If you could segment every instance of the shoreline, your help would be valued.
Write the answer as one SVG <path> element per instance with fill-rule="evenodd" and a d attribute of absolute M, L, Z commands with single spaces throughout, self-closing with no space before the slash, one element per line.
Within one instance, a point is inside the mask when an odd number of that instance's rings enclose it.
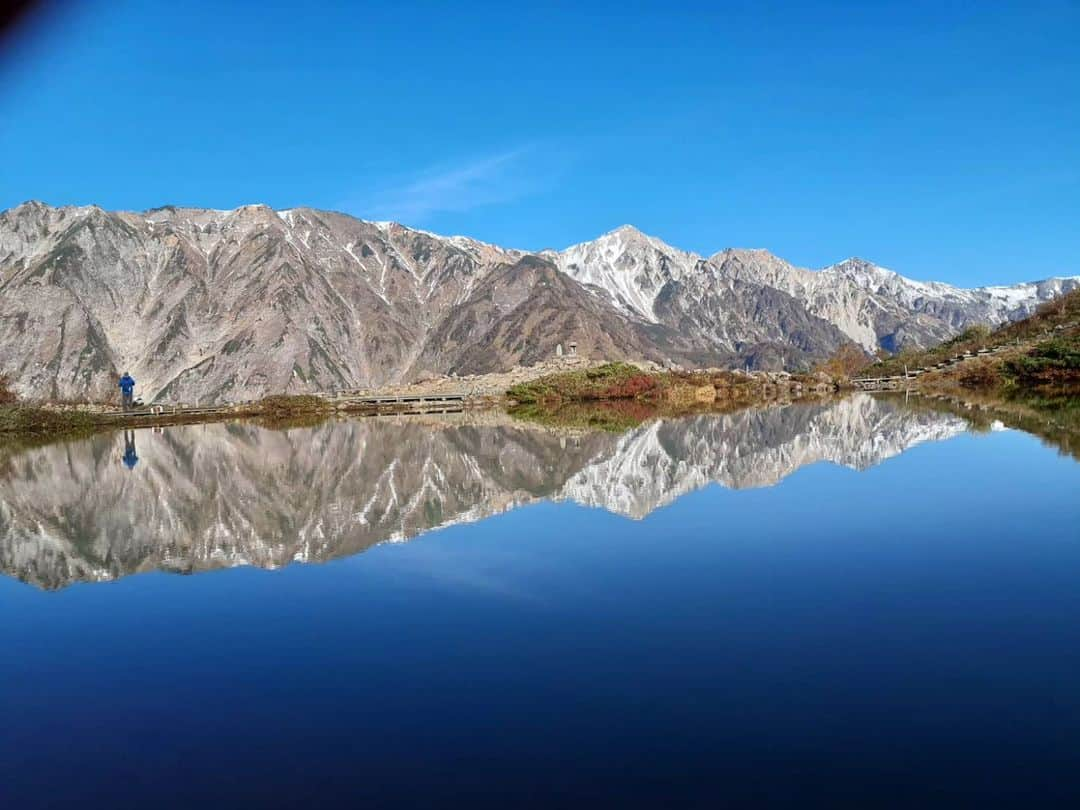
<path fill-rule="evenodd" d="M 97 410 L 68 406 L 20 404 L 0 407 L 0 442 L 47 441 L 80 438 L 107 431 L 237 421 L 250 421 L 270 427 L 286 427 L 319 422 L 339 414 L 366 416 L 389 415 L 419 415 L 491 408 L 496 405 L 481 399 L 460 401 L 455 408 L 444 402 L 403 403 L 398 407 L 343 404 L 313 396 L 270 397 L 251 404 L 186 409 L 165 407 L 157 411 L 146 410 L 135 413 L 113 410 Z"/>
<path fill-rule="evenodd" d="M 835 382 L 782 372 L 736 372 L 713 369 L 670 371 L 650 362 L 630 363 L 608 363 L 570 356 L 504 372 L 463 376 L 450 375 L 376 388 L 318 394 L 272 395 L 257 401 L 200 405 L 151 404 L 130 412 L 99 403 L 17 402 L 0 406 L 0 441 L 47 440 L 79 437 L 107 430 L 218 422 L 241 419 L 273 424 L 326 418 L 340 413 L 366 415 L 424 413 L 500 408 L 507 411 L 521 404 L 520 392 L 536 386 L 543 388 L 564 379 L 631 379 L 652 381 L 647 387 L 654 393 L 661 391 L 671 405 L 730 398 L 747 405 L 772 401 L 786 394 L 798 394 L 817 386 L 834 393 L 840 387 Z M 633 388 L 602 393 L 605 400 L 648 401 L 647 392 Z M 713 386 L 715 392 L 701 399 L 707 387 Z"/>
<path fill-rule="evenodd" d="M 0 444 L 27 445 L 82 438 L 108 431 L 246 420 L 270 428 L 309 426 L 340 415 L 374 416 L 439 414 L 488 411 L 500 412 L 516 420 L 556 428 L 575 428 L 621 431 L 650 419 L 812 402 L 845 395 L 857 390 L 843 379 L 823 374 L 793 374 L 785 372 L 749 372 L 714 369 L 664 369 L 652 363 L 598 363 L 571 356 L 505 372 L 465 377 L 447 376 L 364 391 L 269 396 L 257 401 L 206 406 L 155 405 L 128 412 L 95 404 L 19 403 L 0 405 Z M 909 389 L 924 401 L 969 400 L 975 407 L 1032 414 L 1041 410 L 1025 397 L 1001 396 L 1002 392 L 978 391 L 952 384 L 945 375 L 927 374 Z"/>
<path fill-rule="evenodd" d="M 1035 435 L 1065 453 L 1080 458 L 1080 403 L 1070 396 L 1053 403 L 982 395 L 972 391 L 950 392 L 927 390 L 861 392 L 842 386 L 832 390 L 797 394 L 787 390 L 755 398 L 717 397 L 707 401 L 692 398 L 642 399 L 629 397 L 558 402 L 545 405 L 515 403 L 509 399 L 483 398 L 453 409 L 405 410 L 338 408 L 324 402 L 314 408 L 309 398 L 300 397 L 301 402 L 288 402 L 289 398 L 271 398 L 274 402 L 222 413 L 202 414 L 165 413 L 154 417 L 125 418 L 124 413 L 93 414 L 83 411 L 20 407 L 34 419 L 25 429 L 14 432 L 4 418 L 13 408 L 0 405 L 0 451 L 17 451 L 59 442 L 76 441 L 118 431 L 200 424 L 249 423 L 272 430 L 313 427 L 331 420 L 353 417 L 394 417 L 443 419 L 452 418 L 509 420 L 516 424 L 552 431 L 620 433 L 652 420 L 807 405 L 837 400 L 859 393 L 888 400 L 902 397 L 910 406 L 963 415 L 976 427 L 986 427 L 992 419 Z"/>

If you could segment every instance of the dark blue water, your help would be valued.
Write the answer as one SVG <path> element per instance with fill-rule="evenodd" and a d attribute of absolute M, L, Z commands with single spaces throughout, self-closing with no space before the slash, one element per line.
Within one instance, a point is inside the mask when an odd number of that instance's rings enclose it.
<path fill-rule="evenodd" d="M 6 807 L 573 805 L 882 804 L 914 806 L 1001 802 L 1027 806 L 1080 800 L 1080 465 L 1024 433 L 1006 431 L 921 442 L 860 471 L 828 463 L 797 464 L 776 484 L 735 490 L 713 483 L 680 495 L 637 520 L 542 493 L 515 509 L 317 564 L 224 568 L 182 576 L 157 570 L 114 571 L 109 582 L 24 583 L 35 561 L 12 561 L 0 584 L 0 794 Z M 81 463 L 145 475 L 169 436 L 141 434 L 140 463 L 131 472 L 119 465 L 124 443 L 116 436 L 64 450 L 69 474 L 94 476 Z M 5 522 L 14 537 L 12 505 L 43 466 L 51 449 L 20 456 L 6 480 Z M 47 509 L 55 526 L 74 525 L 71 505 Z M 296 460 L 267 458 L 299 476 Z M 77 548 L 103 542 L 98 530 Z"/>

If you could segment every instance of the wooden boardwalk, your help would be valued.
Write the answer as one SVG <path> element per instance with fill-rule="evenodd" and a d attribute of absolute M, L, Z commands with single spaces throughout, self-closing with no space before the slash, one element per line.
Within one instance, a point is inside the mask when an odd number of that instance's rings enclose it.
<path fill-rule="evenodd" d="M 920 376 L 926 373 L 947 369 L 969 360 L 993 355 L 1012 347 L 1010 343 L 998 346 L 960 353 L 936 364 L 909 370 L 906 374 L 884 377 L 867 377 L 851 379 L 851 384 L 858 389 L 867 391 L 882 390 L 896 390 L 912 386 Z"/>
<path fill-rule="evenodd" d="M 851 384 L 858 389 L 867 391 L 882 390 L 895 390 L 911 387 L 918 377 L 926 373 L 947 369 L 972 359 L 991 356 L 1011 348 L 1015 348 L 1018 344 L 1007 343 L 957 354 L 931 366 L 922 367 L 910 370 L 906 374 L 887 377 L 868 377 L 852 379 Z M 1071 322 L 1066 324 L 1060 324 L 1040 334 L 1039 339 L 1044 340 L 1080 326 L 1080 322 Z"/>
<path fill-rule="evenodd" d="M 377 396 L 361 394 L 347 394 L 317 395 L 334 411 L 376 415 L 442 413 L 459 412 L 482 400 L 461 391 L 440 394 Z M 257 416 L 258 400 L 236 403 L 226 403 L 218 405 L 184 405 L 156 404 L 138 407 L 125 411 L 113 411 L 100 414 L 103 419 L 114 421 L 167 421 L 218 417 L 223 418 Z"/>
<path fill-rule="evenodd" d="M 453 392 L 440 394 L 383 396 L 353 395 L 336 395 L 326 399 L 336 410 L 357 413 L 364 413 L 377 415 L 402 414 L 445 413 L 459 412 L 470 406 L 480 403 L 484 399 L 462 392 Z"/>
<path fill-rule="evenodd" d="M 470 396 L 464 393 L 446 393 L 442 394 L 412 395 L 385 396 L 341 395 L 326 398 L 331 402 L 343 402 L 352 405 L 363 405 L 373 407 L 384 407 L 402 405 L 460 403 L 466 402 Z"/>

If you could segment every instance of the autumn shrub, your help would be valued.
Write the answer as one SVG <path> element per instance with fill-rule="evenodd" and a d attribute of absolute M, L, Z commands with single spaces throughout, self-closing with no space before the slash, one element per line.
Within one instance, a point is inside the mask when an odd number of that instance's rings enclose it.
<path fill-rule="evenodd" d="M 1080 340 L 1074 337 L 1049 340 L 1038 344 L 1024 356 L 1012 359 L 1005 363 L 1004 368 L 1006 374 L 1020 382 L 1030 385 L 1055 385 L 1059 384 L 1080 385 Z"/>
<path fill-rule="evenodd" d="M 657 379 L 653 376 L 640 373 L 621 380 L 598 393 L 597 398 L 602 399 L 626 399 L 635 398 L 655 391 L 658 386 Z"/>
<path fill-rule="evenodd" d="M 320 414 L 332 410 L 331 406 L 322 398 L 312 395 L 270 395 L 255 403 L 254 410 L 256 415 L 272 419 L 281 419 L 313 414 Z"/>
<path fill-rule="evenodd" d="M 60 437 L 88 434 L 99 426 L 92 414 L 75 411 L 57 411 L 19 405 L 0 405 L 0 436 L 11 434 L 18 436 L 48 435 Z"/>
<path fill-rule="evenodd" d="M 572 401 L 595 400 L 620 396 L 616 392 L 623 389 L 631 391 L 643 385 L 642 381 L 630 382 L 639 377 L 649 377 L 636 367 L 625 363 L 609 363 L 598 367 L 549 375 L 513 386 L 506 392 L 510 398 L 522 404 L 552 401 Z"/>
<path fill-rule="evenodd" d="M 581 428 L 618 433 L 637 427 L 644 421 L 657 417 L 658 413 L 655 405 L 643 401 L 622 399 L 571 403 L 555 407 L 548 407 L 538 404 L 519 405 L 508 411 L 513 418 L 554 427 L 567 428 Z"/>
<path fill-rule="evenodd" d="M 6 374 L 0 374 L 0 405 L 8 405 L 13 404 L 18 401 L 18 397 L 12 389 L 10 376 Z"/>
<path fill-rule="evenodd" d="M 840 379 L 851 377 L 871 364 L 871 358 L 860 347 L 853 343 L 846 343 L 832 357 L 815 367 L 815 372 L 824 373 L 833 378 Z"/>
<path fill-rule="evenodd" d="M 1001 383 L 1001 377 L 996 367 L 990 362 L 973 363 L 963 369 L 957 374 L 957 379 L 961 386 L 971 389 L 983 389 L 993 387 Z"/>

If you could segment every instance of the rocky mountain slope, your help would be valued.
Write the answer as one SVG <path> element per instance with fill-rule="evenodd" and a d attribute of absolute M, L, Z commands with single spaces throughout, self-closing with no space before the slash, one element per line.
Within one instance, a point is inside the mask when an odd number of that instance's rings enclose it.
<path fill-rule="evenodd" d="M 191 572 L 244 564 L 273 568 L 293 562 L 325 560 L 358 552 L 378 543 L 403 540 L 435 528 L 478 520 L 541 499 L 569 501 L 639 518 L 710 482 L 733 488 L 771 486 L 803 466 L 826 461 L 862 471 L 923 441 L 947 439 L 967 429 L 960 417 L 907 410 L 894 403 L 862 395 L 835 402 L 648 423 L 627 433 L 559 434 L 490 414 L 455 417 L 344 421 L 282 432 L 231 423 L 133 433 L 139 460 L 133 470 L 123 466 L 124 438 L 119 434 L 25 451 L 0 464 L 0 571 L 50 589 L 78 581 L 104 580 L 153 569 Z"/>
<path fill-rule="evenodd" d="M 1040 303 L 1080 286 L 1080 277 L 1056 278 L 1010 286 L 964 289 L 938 282 L 918 282 L 856 257 L 817 271 L 797 267 L 764 250 L 728 249 L 705 258 L 672 247 L 629 226 L 623 226 L 593 241 L 546 255 L 571 277 L 600 291 L 618 307 L 647 321 L 678 325 L 678 314 L 690 313 L 696 320 L 692 327 L 721 342 L 747 333 L 747 324 L 738 319 L 754 309 L 745 302 L 732 306 L 730 293 L 724 293 L 740 284 L 788 295 L 802 310 L 802 317 L 817 318 L 840 330 L 844 336 L 870 350 L 931 345 L 975 323 L 995 324 L 1028 316 Z M 784 340 L 791 342 L 800 332 L 774 315 L 768 322 L 783 325 Z M 822 337 L 807 332 L 808 321 L 799 321 L 808 346 Z"/>
<path fill-rule="evenodd" d="M 852 339 L 869 348 L 928 344 L 976 322 L 996 322 L 1025 315 L 1039 302 L 1080 282 L 1058 279 L 1012 287 L 971 290 L 915 282 L 856 259 L 817 272 L 796 268 L 764 251 L 725 251 L 708 259 L 680 251 L 627 226 L 561 252 L 530 254 L 459 237 L 443 237 L 391 223 L 366 222 L 346 215 L 303 208 L 277 212 L 258 204 L 227 211 L 167 207 L 141 213 L 109 212 L 95 206 L 56 208 L 32 201 L 0 214 L 0 369 L 11 374 L 24 397 L 95 398 L 115 396 L 115 378 L 126 369 L 136 377 L 145 401 L 207 402 L 248 400 L 268 394 L 356 389 L 438 374 L 496 371 L 550 357 L 559 343 L 577 342 L 581 353 L 595 358 L 670 361 L 691 365 L 804 368 Z"/>

